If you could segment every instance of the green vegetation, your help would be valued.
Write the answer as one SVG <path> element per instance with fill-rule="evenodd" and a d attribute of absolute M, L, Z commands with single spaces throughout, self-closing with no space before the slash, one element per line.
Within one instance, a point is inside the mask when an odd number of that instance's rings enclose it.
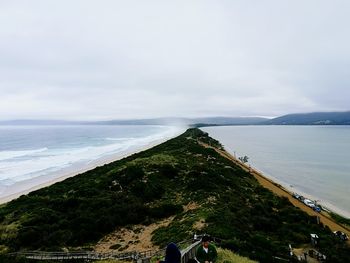
<path fill-rule="evenodd" d="M 26 259 L 27 258 L 21 257 L 15 257 L 3 255 L 0 255 L 0 262 L 3 263 L 36 263 L 40 262 L 41 263 L 45 263 L 62 262 L 62 261 L 43 260 Z M 81 259 L 73 259 L 71 260 L 67 260 L 63 261 L 63 262 L 68 263 L 85 263 L 87 262 Z M 112 261 L 108 261 L 104 262 L 98 262 L 101 263 L 130 263 L 132 262 Z"/>
<path fill-rule="evenodd" d="M 93 261 L 96 263 L 130 263 L 130 261 L 124 261 L 114 260 L 110 259 L 112 260 L 103 260 Z"/>
<path fill-rule="evenodd" d="M 333 219 L 339 223 L 344 225 L 348 227 L 350 227 L 350 219 L 346 218 L 343 217 L 337 214 L 331 212 L 330 214 Z"/>
<path fill-rule="evenodd" d="M 257 261 L 250 260 L 249 258 L 243 257 L 240 256 L 227 249 L 218 248 L 217 250 L 218 254 L 217 263 L 233 263 L 231 262 L 238 263 L 256 263 Z M 151 259 L 151 263 L 155 263 L 159 261 L 157 260 L 164 260 L 164 258 L 162 257 L 153 257 L 155 258 Z"/>
<path fill-rule="evenodd" d="M 258 261 L 254 261 L 244 257 L 242 257 L 236 254 L 229 250 L 225 249 L 220 249 L 219 247 L 218 252 L 218 258 L 217 263 L 233 263 L 231 262 L 238 263 L 255 263 Z"/>
<path fill-rule="evenodd" d="M 153 234 L 152 242 L 163 247 L 169 242 L 178 242 L 189 238 L 195 233 L 205 233 L 222 238 L 221 247 L 231 250 L 242 256 L 263 262 L 271 262 L 274 256 L 288 258 L 289 253 L 288 244 L 297 247 L 309 243 L 309 233 L 316 233 L 320 238 L 318 250 L 326 255 L 329 262 L 347 262 L 350 249 L 336 238 L 326 226 L 318 225 L 315 217 L 311 217 L 294 206 L 285 198 L 280 198 L 261 186 L 251 175 L 220 155 L 213 149 L 202 146 L 199 142 L 221 148 L 220 143 L 198 129 L 190 129 L 183 134 L 151 149 L 73 177 L 49 187 L 33 192 L 8 203 L 0 208 L 0 243 L 2 251 L 31 250 L 35 249 L 56 251 L 64 248 L 89 247 L 116 228 L 134 224 L 149 224 L 171 216 L 175 217 L 168 226 L 158 228 Z"/>

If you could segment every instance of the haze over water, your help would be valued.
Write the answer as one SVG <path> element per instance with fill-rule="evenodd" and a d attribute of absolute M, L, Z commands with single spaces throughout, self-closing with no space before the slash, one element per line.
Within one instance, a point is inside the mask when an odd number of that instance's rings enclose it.
<path fill-rule="evenodd" d="M 305 194 L 307 196 L 312 197 L 336 212 L 350 218 L 350 197 L 349 193 L 350 181 L 350 126 L 227 126 L 223 127 L 210 127 L 201 129 L 209 133 L 211 137 L 219 140 L 230 153 L 236 153 L 236 157 L 247 155 L 249 158 L 249 163 L 256 169 L 261 171 L 267 176 L 280 183 L 292 191 Z"/>

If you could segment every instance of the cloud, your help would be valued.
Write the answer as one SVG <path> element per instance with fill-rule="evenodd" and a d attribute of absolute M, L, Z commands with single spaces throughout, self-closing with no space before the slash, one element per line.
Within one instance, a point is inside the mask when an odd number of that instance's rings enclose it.
<path fill-rule="evenodd" d="M 239 116 L 264 115 L 271 116 L 294 112 L 329 110 L 348 110 L 349 84 L 347 71 L 350 59 L 350 38 L 347 33 L 350 20 L 347 13 L 350 5 L 347 1 L 296 1 L 285 3 L 278 1 L 185 1 L 63 1 L 54 2 L 42 1 L 3 1 L 0 5 L 0 94 L 3 101 L 0 105 L 0 119 L 19 118 L 88 119 L 108 119 L 177 116 Z"/>

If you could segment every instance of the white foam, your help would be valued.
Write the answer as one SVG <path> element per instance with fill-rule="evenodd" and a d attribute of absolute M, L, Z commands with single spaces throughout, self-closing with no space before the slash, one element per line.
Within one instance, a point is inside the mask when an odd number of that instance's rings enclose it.
<path fill-rule="evenodd" d="M 50 149 L 44 148 L 33 151 L 16 151 L 18 154 L 12 154 L 12 159 L 8 158 L 0 161 L 0 185 L 8 186 L 18 182 L 44 175 L 48 175 L 78 163 L 84 164 L 93 162 L 100 158 L 110 155 L 118 153 L 124 154 L 136 149 L 139 149 L 153 142 L 175 136 L 176 135 L 183 131 L 183 128 L 170 127 L 162 131 L 162 132 L 144 137 L 136 138 L 114 138 L 119 140 L 110 140 L 115 142 L 114 143 L 101 146 L 90 146 L 79 148 L 70 148 Z M 25 156 L 29 158 L 15 160 L 14 157 L 18 157 L 20 156 Z"/>
<path fill-rule="evenodd" d="M 28 150 L 10 151 L 0 151 L 0 161 L 5 160 L 13 159 L 14 158 L 26 156 L 31 155 L 38 153 L 43 152 L 49 149 L 45 148 L 39 148 L 41 149 Z"/>
<path fill-rule="evenodd" d="M 133 137 L 118 138 L 114 138 L 108 137 L 106 138 L 105 139 L 105 140 L 110 141 L 123 141 L 137 139 Z"/>

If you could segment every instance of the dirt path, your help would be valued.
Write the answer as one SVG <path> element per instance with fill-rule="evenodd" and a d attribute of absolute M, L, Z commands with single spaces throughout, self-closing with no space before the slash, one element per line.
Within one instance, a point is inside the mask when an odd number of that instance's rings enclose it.
<path fill-rule="evenodd" d="M 350 237 L 350 230 L 346 227 L 341 225 L 334 220 L 328 216 L 323 212 L 320 213 L 316 212 L 312 209 L 293 197 L 291 192 L 290 192 L 281 186 L 266 177 L 261 173 L 255 170 L 244 164 L 225 150 L 221 150 L 203 143 L 199 142 L 202 146 L 212 148 L 218 152 L 219 154 L 235 163 L 237 165 L 254 176 L 262 186 L 270 190 L 279 196 L 287 197 L 292 204 L 297 207 L 304 211 L 308 214 L 312 216 L 319 216 L 320 220 L 323 224 L 328 226 L 332 231 L 341 231 L 345 233 Z M 346 242 L 350 245 L 350 241 Z"/>

